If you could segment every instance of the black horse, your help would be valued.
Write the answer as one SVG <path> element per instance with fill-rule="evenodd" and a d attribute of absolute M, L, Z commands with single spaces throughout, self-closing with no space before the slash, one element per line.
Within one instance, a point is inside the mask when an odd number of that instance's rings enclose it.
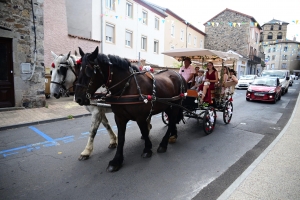
<path fill-rule="evenodd" d="M 169 116 L 169 122 L 167 131 L 162 140 L 157 151 L 160 153 L 166 152 L 169 138 L 171 136 L 177 137 L 177 130 L 176 125 L 183 118 L 183 114 L 181 104 L 187 89 L 187 85 L 183 77 L 174 71 L 166 70 L 154 75 L 148 72 L 138 72 L 133 68 L 128 60 L 112 55 L 98 54 L 98 47 L 91 53 L 84 53 L 80 47 L 79 50 L 82 60 L 82 67 L 79 74 L 75 92 L 75 99 L 78 104 L 83 105 L 89 105 L 91 97 L 100 86 L 105 85 L 109 92 L 104 100 L 111 105 L 112 110 L 115 115 L 115 119 L 118 129 L 118 142 L 117 151 L 114 159 L 110 161 L 106 171 L 112 172 L 119 170 L 122 165 L 124 159 L 123 154 L 123 150 L 125 139 L 126 124 L 129 120 L 136 121 L 140 129 L 142 136 L 145 140 L 145 147 L 142 154 L 142 158 L 147 158 L 152 156 L 152 144 L 149 138 L 149 127 L 151 116 L 159 113 L 163 111 Z"/>

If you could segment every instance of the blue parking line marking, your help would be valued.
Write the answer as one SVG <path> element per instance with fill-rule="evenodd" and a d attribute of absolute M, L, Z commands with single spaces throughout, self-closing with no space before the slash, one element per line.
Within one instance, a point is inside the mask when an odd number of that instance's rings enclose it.
<path fill-rule="evenodd" d="M 52 138 L 47 135 L 36 128 L 32 126 L 29 126 L 29 128 L 33 130 L 33 131 L 37 133 L 41 136 L 48 141 L 54 141 Z"/>

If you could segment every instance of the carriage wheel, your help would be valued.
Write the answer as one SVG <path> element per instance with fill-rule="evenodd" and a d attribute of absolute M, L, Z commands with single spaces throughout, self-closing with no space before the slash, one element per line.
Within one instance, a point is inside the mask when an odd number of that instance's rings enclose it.
<path fill-rule="evenodd" d="M 168 125 L 169 121 L 168 116 L 165 112 L 162 112 L 162 120 L 164 124 Z"/>
<path fill-rule="evenodd" d="M 215 107 L 208 107 L 208 108 L 205 112 L 203 118 L 203 127 L 204 131 L 208 136 L 214 129 L 216 121 L 216 116 L 217 118 L 216 112 L 214 108 Z"/>
<path fill-rule="evenodd" d="M 231 101 L 227 101 L 225 104 L 223 114 L 223 120 L 225 124 L 231 123 L 230 122 L 232 117 L 233 109 L 233 105 Z"/>

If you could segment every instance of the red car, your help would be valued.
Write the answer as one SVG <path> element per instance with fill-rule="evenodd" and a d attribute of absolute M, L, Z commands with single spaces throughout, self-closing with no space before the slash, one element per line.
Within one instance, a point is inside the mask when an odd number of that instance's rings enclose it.
<path fill-rule="evenodd" d="M 281 86 L 280 82 L 278 78 L 265 77 L 261 77 L 254 80 L 248 88 L 246 94 L 246 100 L 248 101 L 253 100 L 262 101 L 266 101 L 274 103 L 276 103 L 276 101 L 281 99 Z"/>

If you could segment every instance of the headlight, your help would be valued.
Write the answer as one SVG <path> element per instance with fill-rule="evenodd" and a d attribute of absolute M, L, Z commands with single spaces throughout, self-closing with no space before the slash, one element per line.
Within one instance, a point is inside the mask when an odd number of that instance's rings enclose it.
<path fill-rule="evenodd" d="M 248 92 L 252 92 L 252 89 L 250 88 L 247 89 Z"/>
<path fill-rule="evenodd" d="M 275 93 L 275 89 L 273 89 L 268 92 L 270 93 Z"/>

